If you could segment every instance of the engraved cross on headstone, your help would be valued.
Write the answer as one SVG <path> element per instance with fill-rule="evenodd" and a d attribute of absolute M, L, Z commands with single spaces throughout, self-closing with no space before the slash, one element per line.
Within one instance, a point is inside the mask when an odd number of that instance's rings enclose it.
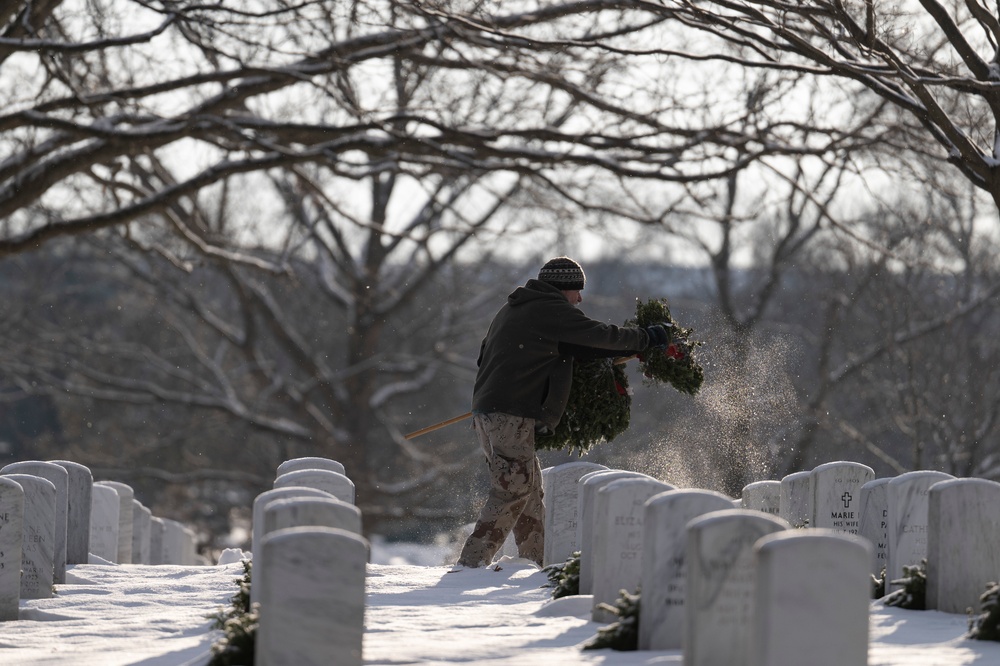
<path fill-rule="evenodd" d="M 850 507 L 850 503 L 853 498 L 849 492 L 850 491 L 845 491 L 841 498 L 843 502 L 845 509 Z"/>

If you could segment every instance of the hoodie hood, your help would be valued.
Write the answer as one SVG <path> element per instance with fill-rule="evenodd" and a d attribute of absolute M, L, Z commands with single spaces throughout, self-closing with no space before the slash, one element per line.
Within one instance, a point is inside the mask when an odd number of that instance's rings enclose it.
<path fill-rule="evenodd" d="M 524 286 L 517 287 L 512 293 L 508 295 L 507 302 L 511 307 L 515 307 L 543 299 L 550 299 L 554 297 L 564 299 L 562 292 L 557 288 L 544 282 L 534 279 L 529 279 Z"/>

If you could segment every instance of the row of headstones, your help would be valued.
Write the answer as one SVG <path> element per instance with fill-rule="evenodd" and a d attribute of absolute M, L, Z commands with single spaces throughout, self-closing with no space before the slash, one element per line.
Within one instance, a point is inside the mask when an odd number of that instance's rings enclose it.
<path fill-rule="evenodd" d="M 340 462 L 318 457 L 304 457 L 287 460 L 277 467 L 273 488 L 260 494 L 254 499 L 252 510 L 252 569 L 250 590 L 251 602 L 258 612 L 258 626 L 255 637 L 254 666 L 329 664 L 333 654 L 337 664 L 361 666 L 366 568 L 370 555 L 370 545 L 362 535 L 361 512 L 355 505 L 355 487 Z"/>
<path fill-rule="evenodd" d="M 868 571 L 878 579 L 884 571 L 887 584 L 904 576 L 904 567 L 927 562 L 927 608 L 963 615 L 968 608 L 977 609 L 984 587 L 1000 575 L 1000 482 L 976 478 L 957 478 L 943 472 L 926 470 L 909 472 L 894 477 L 876 478 L 871 467 L 851 462 L 834 462 L 822 465 L 809 472 L 791 474 L 778 481 L 757 482 L 744 488 L 742 499 L 744 506 L 778 514 L 794 527 L 823 527 L 858 535 L 868 540 L 873 547 Z"/>
<path fill-rule="evenodd" d="M 834 501 L 849 504 L 865 484 L 863 467 L 853 463 L 835 463 L 815 469 L 809 485 L 812 507 L 809 529 L 793 530 L 791 521 L 755 506 L 754 487 L 739 501 L 709 490 L 680 490 L 646 475 L 579 462 L 548 469 L 545 474 L 547 526 L 545 563 L 558 562 L 580 549 L 580 594 L 593 594 L 592 617 L 601 623 L 613 620 L 602 605 L 614 603 L 620 590 L 641 589 L 639 649 L 683 649 L 686 664 L 795 664 L 808 647 L 810 655 L 832 655 L 830 664 L 865 664 L 867 659 L 870 570 L 875 550 L 869 540 L 858 536 L 861 521 L 852 519 L 853 506 L 836 511 Z M 905 535 L 933 532 L 919 527 L 921 497 L 930 497 L 930 515 L 938 515 L 939 539 L 962 540 L 966 547 L 932 550 L 941 556 L 934 568 L 940 579 L 938 603 L 955 590 L 954 579 L 968 569 L 962 560 L 976 555 L 983 542 L 979 535 L 963 535 L 954 529 L 958 516 L 996 516 L 997 483 L 975 479 L 942 481 L 941 474 L 916 472 L 870 487 L 866 495 L 876 496 L 872 489 L 885 485 L 887 501 L 886 517 L 899 514 L 899 543 L 906 544 Z M 849 480 L 861 482 L 856 489 L 842 487 Z M 897 546 L 897 556 L 905 562 L 904 547 Z M 974 599 L 986 581 L 979 580 Z M 841 524 L 822 527 L 827 519 Z M 968 510 L 971 501 L 979 508 Z"/>
<path fill-rule="evenodd" d="M 95 481 L 88 467 L 69 461 L 21 461 L 0 468 L 0 621 L 18 620 L 20 599 L 43 599 L 52 597 L 54 584 L 65 584 L 67 565 L 87 564 L 95 556 L 110 563 L 147 564 L 196 564 L 194 532 L 177 522 L 152 516 L 151 511 L 136 500 L 131 486 L 113 481 Z"/>

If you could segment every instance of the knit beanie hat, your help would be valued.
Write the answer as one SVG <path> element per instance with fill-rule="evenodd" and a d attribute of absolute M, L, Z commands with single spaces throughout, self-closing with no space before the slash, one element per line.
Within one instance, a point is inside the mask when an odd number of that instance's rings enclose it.
<path fill-rule="evenodd" d="M 539 272 L 537 280 L 544 282 L 564 291 L 574 291 L 584 289 L 586 278 L 583 270 L 577 262 L 567 257 L 556 257 L 546 262 Z"/>

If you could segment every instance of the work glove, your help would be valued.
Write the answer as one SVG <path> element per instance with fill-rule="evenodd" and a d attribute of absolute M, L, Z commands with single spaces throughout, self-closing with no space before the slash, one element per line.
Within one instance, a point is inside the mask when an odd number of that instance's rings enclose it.
<path fill-rule="evenodd" d="M 648 348 L 666 348 L 672 340 L 672 325 L 664 322 L 645 327 L 649 338 L 649 343 Z"/>

